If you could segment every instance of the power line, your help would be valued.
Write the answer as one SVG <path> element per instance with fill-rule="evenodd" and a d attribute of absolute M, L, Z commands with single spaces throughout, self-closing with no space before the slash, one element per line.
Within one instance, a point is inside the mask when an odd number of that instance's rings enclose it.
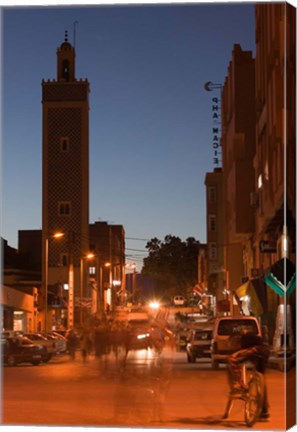
<path fill-rule="evenodd" d="M 125 250 L 133 251 L 147 253 L 149 252 L 146 250 L 133 249 L 129 248 L 125 248 Z"/>
<path fill-rule="evenodd" d="M 151 240 L 147 239 L 139 238 L 125 237 L 125 239 L 130 240 L 144 241 L 148 242 Z"/>

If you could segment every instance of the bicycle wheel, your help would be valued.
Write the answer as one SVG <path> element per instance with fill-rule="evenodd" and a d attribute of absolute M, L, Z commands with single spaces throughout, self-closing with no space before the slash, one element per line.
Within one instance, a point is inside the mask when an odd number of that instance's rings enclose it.
<path fill-rule="evenodd" d="M 248 427 L 253 426 L 259 415 L 262 409 L 264 393 L 264 378 L 262 374 L 255 371 L 252 375 L 249 381 L 248 385 L 248 389 L 245 402 L 245 421 Z"/>

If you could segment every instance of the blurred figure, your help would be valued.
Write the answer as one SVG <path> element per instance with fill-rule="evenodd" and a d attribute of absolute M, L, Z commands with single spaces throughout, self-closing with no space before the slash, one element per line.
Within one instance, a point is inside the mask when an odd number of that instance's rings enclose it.
<path fill-rule="evenodd" d="M 84 329 L 82 335 L 81 334 L 80 344 L 82 356 L 82 357 L 85 362 L 87 359 L 88 354 L 92 353 L 91 352 L 92 342 L 90 336 L 90 332 L 86 329 Z"/>
<path fill-rule="evenodd" d="M 151 331 L 151 338 L 153 346 L 158 355 L 160 355 L 165 345 L 165 334 L 164 330 L 157 325 L 155 324 L 153 324 Z"/>
<path fill-rule="evenodd" d="M 116 368 L 119 368 L 121 365 L 121 360 L 124 356 L 125 352 L 125 335 L 124 324 L 120 321 L 116 321 L 111 325 L 110 334 L 110 342 L 111 350 L 115 357 L 116 363 Z"/>
<path fill-rule="evenodd" d="M 70 329 L 70 330 L 66 335 L 67 345 L 67 349 L 70 356 L 73 360 L 75 359 L 76 347 L 77 349 L 79 339 L 74 329 Z"/>
<path fill-rule="evenodd" d="M 94 332 L 93 339 L 94 341 L 95 355 L 98 359 L 100 363 L 101 367 L 104 360 L 104 368 L 106 368 L 106 355 L 108 354 L 109 342 L 109 328 L 108 323 L 101 323 L 95 327 Z"/>
<path fill-rule="evenodd" d="M 267 366 L 270 353 L 270 347 L 264 341 L 262 337 L 248 332 L 243 332 L 240 336 L 241 349 L 230 355 L 228 359 L 227 368 L 228 378 L 232 394 L 241 393 L 245 391 L 241 375 L 241 366 L 243 362 L 248 361 L 252 362 L 256 367 L 257 371 L 263 374 L 264 380 L 264 390 L 262 410 L 259 417 L 263 419 L 268 419 L 270 415 L 269 412 L 269 407 L 267 389 L 265 373 Z"/>

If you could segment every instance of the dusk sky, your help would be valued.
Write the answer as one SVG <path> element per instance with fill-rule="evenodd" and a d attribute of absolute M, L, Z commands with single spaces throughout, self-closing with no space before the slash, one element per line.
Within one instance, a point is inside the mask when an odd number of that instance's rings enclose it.
<path fill-rule="evenodd" d="M 205 91 L 204 84 L 208 81 L 223 84 L 234 44 L 240 44 L 243 50 L 253 50 L 255 55 L 254 12 L 253 3 L 196 3 L 182 4 L 112 6 L 4 7 L 2 27 L 3 50 L 2 111 L 3 117 L 2 160 L 2 236 L 11 246 L 17 247 L 18 229 L 41 229 L 42 124 L 41 79 L 56 79 L 56 50 L 63 41 L 67 29 L 70 43 L 74 42 L 73 22 L 78 21 L 76 27 L 76 78 L 88 78 L 90 85 L 90 223 L 100 220 L 123 225 L 126 233 L 127 262 L 139 261 L 146 254 L 130 249 L 145 250 L 146 239 L 157 237 L 162 240 L 168 233 L 182 238 L 193 237 L 202 242 L 206 242 L 205 174 L 216 167 L 213 163 L 211 98 L 219 93 Z"/>

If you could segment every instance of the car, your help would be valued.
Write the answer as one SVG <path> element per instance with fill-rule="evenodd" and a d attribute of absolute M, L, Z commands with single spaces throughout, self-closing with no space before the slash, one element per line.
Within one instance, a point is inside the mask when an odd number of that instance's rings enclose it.
<path fill-rule="evenodd" d="M 179 330 L 176 335 L 176 347 L 178 351 L 184 351 L 186 350 L 186 346 L 188 341 L 189 331 L 188 329 L 181 329 L 183 330 Z"/>
<path fill-rule="evenodd" d="M 3 330 L 2 333 L 2 337 L 6 338 L 7 337 L 14 337 L 19 336 L 23 334 L 23 331 L 13 330 Z"/>
<path fill-rule="evenodd" d="M 250 316 L 239 316 L 235 317 L 228 316 L 217 318 L 214 325 L 213 336 L 211 343 L 211 363 L 213 369 L 218 369 L 220 363 L 226 363 L 229 356 L 240 349 L 240 335 L 244 332 L 249 332 L 261 336 L 261 328 L 256 317 Z"/>
<path fill-rule="evenodd" d="M 59 355 L 60 354 L 65 353 L 67 350 L 67 341 L 65 337 L 55 332 L 50 332 L 48 333 L 44 333 L 43 336 L 52 341 L 55 345 L 55 354 Z"/>
<path fill-rule="evenodd" d="M 43 352 L 42 359 L 43 362 L 47 363 L 52 357 L 56 352 L 55 341 L 50 340 L 41 334 L 31 332 L 33 333 L 24 333 L 23 337 L 24 336 L 27 337 L 32 343 L 43 346 L 45 348 Z"/>
<path fill-rule="evenodd" d="M 129 321 L 126 342 L 126 351 L 132 350 L 147 349 L 152 347 L 152 343 L 150 331 L 151 328 L 149 320 L 133 320 Z"/>
<path fill-rule="evenodd" d="M 193 363 L 196 361 L 196 358 L 211 357 L 211 343 L 213 332 L 213 328 L 206 327 L 204 328 L 198 328 L 191 330 L 188 343 L 187 342 L 186 348 L 187 358 L 188 362 Z"/>
<path fill-rule="evenodd" d="M 175 295 L 177 296 L 174 296 L 173 300 L 173 304 L 177 306 L 181 306 L 185 305 L 186 301 L 184 297 L 180 295 Z"/>
<path fill-rule="evenodd" d="M 8 337 L 4 338 L 1 338 L 1 347 L 3 363 L 9 366 L 15 366 L 21 363 L 30 363 L 35 366 L 39 365 L 42 360 L 43 347 L 39 345 L 33 344 L 28 338 L 24 337 Z"/>
<path fill-rule="evenodd" d="M 48 333 L 53 333 L 53 334 L 62 336 L 62 337 L 66 338 L 67 332 L 69 331 L 65 330 L 53 330 Z"/>

